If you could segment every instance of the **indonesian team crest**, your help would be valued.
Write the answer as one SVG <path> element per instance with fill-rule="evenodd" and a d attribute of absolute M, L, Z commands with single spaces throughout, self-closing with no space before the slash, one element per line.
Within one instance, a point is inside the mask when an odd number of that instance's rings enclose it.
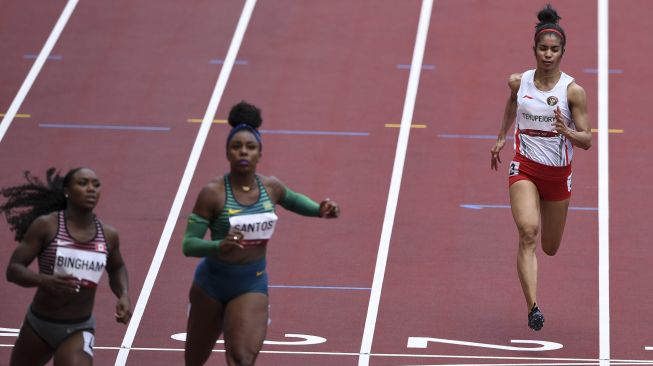
<path fill-rule="evenodd" d="M 551 106 L 555 106 L 558 102 L 558 98 L 554 96 L 549 96 L 547 99 L 547 104 Z"/>

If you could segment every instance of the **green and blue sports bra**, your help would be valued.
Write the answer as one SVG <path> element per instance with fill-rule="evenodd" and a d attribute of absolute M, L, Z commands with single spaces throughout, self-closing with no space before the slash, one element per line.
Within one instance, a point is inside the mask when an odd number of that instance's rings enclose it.
<path fill-rule="evenodd" d="M 230 181 L 230 173 L 224 174 L 224 179 L 226 198 L 224 207 L 220 215 L 210 223 L 211 237 L 212 240 L 222 240 L 228 233 L 230 226 L 229 217 L 233 216 L 257 214 L 271 212 L 275 212 L 275 206 L 270 199 L 268 194 L 258 175 L 255 176 L 257 185 L 259 189 L 259 196 L 257 201 L 250 205 L 243 205 L 235 199 Z"/>

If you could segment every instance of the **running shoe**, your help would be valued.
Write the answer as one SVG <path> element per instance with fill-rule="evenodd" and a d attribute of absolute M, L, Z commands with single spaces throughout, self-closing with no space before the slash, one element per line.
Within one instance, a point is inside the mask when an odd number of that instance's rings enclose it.
<path fill-rule="evenodd" d="M 528 325 L 532 330 L 537 331 L 541 330 L 543 326 L 544 322 L 544 317 L 542 313 L 535 303 L 534 304 L 528 316 Z"/>

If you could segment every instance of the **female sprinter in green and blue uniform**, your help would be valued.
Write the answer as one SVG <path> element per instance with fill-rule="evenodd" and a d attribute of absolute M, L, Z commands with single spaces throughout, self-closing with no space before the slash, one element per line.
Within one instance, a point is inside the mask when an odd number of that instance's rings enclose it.
<path fill-rule="evenodd" d="M 306 216 L 336 218 L 339 214 L 339 206 L 328 198 L 318 204 L 302 194 L 293 192 L 276 178 L 256 174 L 256 166 L 261 156 L 262 144 L 258 129 L 262 122 L 260 110 L 250 103 L 242 102 L 232 107 L 229 116 L 229 123 L 232 127 L 227 139 L 227 158 L 230 164 L 230 172 L 209 182 L 199 193 L 192 213 L 189 217 L 183 243 L 183 251 L 186 256 L 203 257 L 196 269 L 189 296 L 190 304 L 185 351 L 185 365 L 203 365 L 208 359 L 220 334 L 224 336 L 227 364 L 232 365 L 253 365 L 263 344 L 268 324 L 268 280 L 265 261 L 267 240 L 249 240 L 247 230 L 238 230 L 229 221 L 235 217 L 243 218 L 256 215 L 274 213 L 276 203 L 296 213 Z M 271 226 L 275 223 L 264 221 L 258 226 Z M 211 233 L 211 240 L 203 239 L 208 229 Z"/>

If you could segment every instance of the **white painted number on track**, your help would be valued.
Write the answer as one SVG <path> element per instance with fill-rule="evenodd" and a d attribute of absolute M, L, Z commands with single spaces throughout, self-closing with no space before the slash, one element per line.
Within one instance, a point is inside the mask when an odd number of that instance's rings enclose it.
<path fill-rule="evenodd" d="M 275 341 L 265 340 L 263 344 L 270 345 L 314 345 L 324 343 L 327 341 L 326 338 L 311 335 L 295 334 L 285 334 L 285 338 L 296 338 L 301 340 L 291 341 Z M 186 341 L 186 333 L 179 333 L 171 335 L 171 338 L 175 340 L 182 341 Z M 224 343 L 224 340 L 219 340 L 215 343 Z"/>
<path fill-rule="evenodd" d="M 554 342 L 531 340 L 511 340 L 511 343 L 516 344 L 524 344 L 539 345 L 539 347 L 521 347 L 498 345 L 464 341 L 453 340 L 425 337 L 409 337 L 408 339 L 407 348 L 427 348 L 429 342 L 451 344 L 456 345 L 504 350 L 515 351 L 544 351 L 555 350 L 563 348 L 562 344 Z"/>

